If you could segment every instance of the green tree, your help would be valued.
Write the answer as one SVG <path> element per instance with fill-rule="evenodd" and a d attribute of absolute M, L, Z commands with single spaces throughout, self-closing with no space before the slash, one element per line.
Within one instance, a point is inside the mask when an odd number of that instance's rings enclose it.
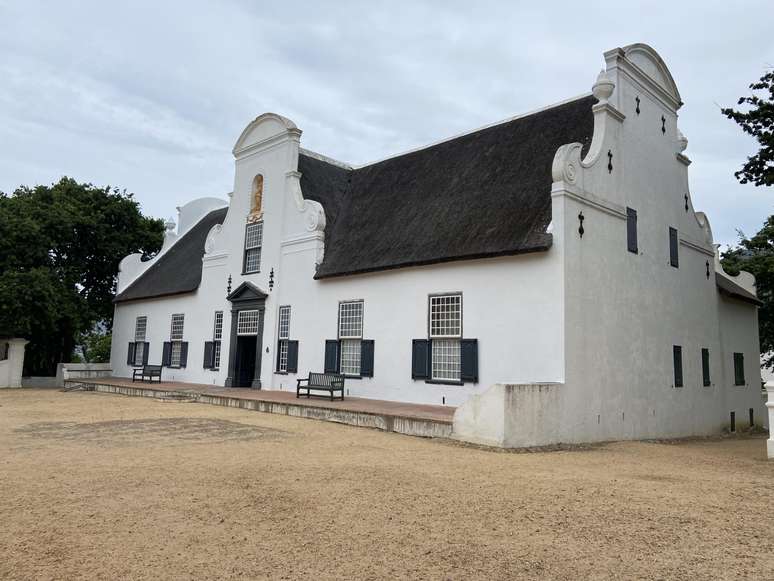
<path fill-rule="evenodd" d="M 774 216 L 770 216 L 764 224 L 761 230 L 752 238 L 748 238 L 740 232 L 740 240 L 739 245 L 723 253 L 722 260 L 723 267 L 729 274 L 736 275 L 741 270 L 748 271 L 756 277 L 756 288 L 759 299 L 764 303 L 759 312 L 760 353 L 765 354 L 774 352 Z M 765 357 L 764 365 L 770 368 L 774 367 L 774 355 Z"/>
<path fill-rule="evenodd" d="M 110 357 L 112 334 L 99 330 L 94 330 L 81 337 L 81 346 L 84 358 L 87 363 L 106 363 L 110 361 Z"/>
<path fill-rule="evenodd" d="M 774 71 L 769 71 L 757 82 L 752 84 L 748 87 L 753 91 L 752 95 L 739 98 L 737 105 L 748 105 L 747 111 L 740 111 L 730 108 L 721 109 L 722 113 L 740 125 L 743 131 L 756 138 L 760 146 L 759 152 L 749 158 L 740 171 L 735 172 L 736 178 L 743 184 L 751 182 L 757 186 L 771 186 L 774 182 Z M 763 91 L 763 96 L 755 95 L 755 91 Z"/>
<path fill-rule="evenodd" d="M 144 217 L 132 195 L 109 186 L 100 188 L 65 177 L 51 186 L 21 187 L 10 196 L 0 192 L 0 336 L 21 336 L 30 340 L 25 361 L 25 373 L 37 375 L 54 375 L 57 363 L 70 360 L 80 335 L 89 331 L 99 322 L 108 330 L 112 327 L 113 307 L 112 303 L 119 261 L 128 254 L 138 252 L 146 256 L 159 251 L 165 230 L 161 220 Z"/>

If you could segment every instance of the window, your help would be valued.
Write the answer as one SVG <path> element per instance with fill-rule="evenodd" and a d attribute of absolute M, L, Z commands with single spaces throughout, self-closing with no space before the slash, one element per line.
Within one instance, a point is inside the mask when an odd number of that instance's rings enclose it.
<path fill-rule="evenodd" d="M 141 366 L 144 364 L 145 352 L 145 344 L 147 328 L 147 316 L 138 316 L 136 320 L 134 342 L 135 340 L 134 355 L 134 360 L 133 362 L 135 366 Z"/>
<path fill-rule="evenodd" d="M 734 369 L 735 385 L 740 386 L 746 385 L 744 366 L 744 353 L 734 353 L 733 356 L 734 365 Z"/>
<path fill-rule="evenodd" d="M 674 387 L 683 387 L 683 378 L 682 355 L 682 347 L 675 345 L 673 348 L 674 378 Z"/>
<path fill-rule="evenodd" d="M 258 335 L 259 314 L 259 310 L 243 310 L 238 312 L 237 329 L 237 335 L 243 336 L 248 335 Z"/>
<path fill-rule="evenodd" d="M 627 207 L 627 245 L 628 251 L 637 254 L 638 252 L 637 227 L 637 214 L 636 210 Z"/>
<path fill-rule="evenodd" d="M 679 266 L 678 243 L 678 234 L 675 228 L 669 227 L 669 240 L 670 262 L 671 266 L 678 268 Z"/>
<path fill-rule="evenodd" d="M 171 348 L 170 367 L 181 367 L 182 359 L 183 342 L 184 320 L 184 314 L 173 314 L 171 321 L 171 332 L 170 334 Z"/>
<path fill-rule="evenodd" d="M 277 371 L 281 373 L 288 373 L 288 367 L 289 337 L 291 306 L 281 306 L 279 310 L 278 325 L 278 352 Z"/>
<path fill-rule="evenodd" d="M 7 342 L 3 342 L 5 343 L 0 343 L 0 361 L 4 361 L 8 359 L 9 357 L 9 352 L 10 344 Z"/>
<path fill-rule="evenodd" d="M 361 355 L 363 328 L 363 301 L 348 301 L 339 304 L 339 322 L 340 360 L 339 364 L 340 372 L 345 375 L 360 376 L 361 372 Z"/>
<path fill-rule="evenodd" d="M 702 368 L 703 386 L 711 386 L 710 368 L 709 355 L 709 350 L 703 347 L 701 351 L 702 363 Z"/>
<path fill-rule="evenodd" d="M 223 311 L 216 311 L 214 317 L 213 341 L 212 370 L 218 370 L 220 366 L 223 319 Z"/>
<path fill-rule="evenodd" d="M 245 274 L 260 272 L 263 221 L 246 225 L 244 261 L 243 268 Z"/>
<path fill-rule="evenodd" d="M 462 294 L 451 294 L 429 297 L 429 334 L 431 341 L 431 379 L 442 381 L 452 381 L 456 382 L 461 380 L 461 349 L 462 327 Z"/>

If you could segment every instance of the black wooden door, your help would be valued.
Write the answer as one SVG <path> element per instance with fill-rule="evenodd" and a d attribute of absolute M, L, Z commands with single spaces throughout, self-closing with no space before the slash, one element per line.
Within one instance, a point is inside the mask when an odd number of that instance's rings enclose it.
<path fill-rule="evenodd" d="M 255 375 L 256 350 L 257 340 L 257 336 L 239 336 L 237 340 L 236 365 L 236 383 L 235 387 L 251 387 L 253 379 Z"/>

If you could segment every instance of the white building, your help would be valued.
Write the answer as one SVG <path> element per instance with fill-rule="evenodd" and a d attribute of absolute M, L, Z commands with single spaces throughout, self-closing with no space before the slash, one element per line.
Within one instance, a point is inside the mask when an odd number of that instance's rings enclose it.
<path fill-rule="evenodd" d="M 137 363 L 164 363 L 164 380 L 288 390 L 310 371 L 339 371 L 347 375 L 346 393 L 359 397 L 458 406 L 454 429 L 464 439 L 507 446 L 715 433 L 733 421 L 739 426 L 763 419 L 758 351 L 757 300 L 751 274 L 732 278 L 722 271 L 707 217 L 693 208 L 688 186 L 687 142 L 676 126 L 681 97 L 667 67 L 651 47 L 638 44 L 605 52 L 606 67 L 588 94 L 368 165 L 357 168 L 300 148 L 301 132 L 289 119 L 268 112 L 247 125 L 235 144 L 235 182 L 228 202 L 207 198 L 180 207 L 176 234 L 171 223 L 161 253 L 148 263 L 133 254 L 121 262 L 113 337 L 112 367 L 117 376 L 129 376 Z"/>

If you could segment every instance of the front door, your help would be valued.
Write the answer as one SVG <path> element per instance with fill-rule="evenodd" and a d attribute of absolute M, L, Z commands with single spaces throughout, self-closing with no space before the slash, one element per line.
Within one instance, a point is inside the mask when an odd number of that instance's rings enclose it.
<path fill-rule="evenodd" d="M 236 352 L 235 387 L 251 387 L 255 376 L 257 336 L 238 336 Z"/>

